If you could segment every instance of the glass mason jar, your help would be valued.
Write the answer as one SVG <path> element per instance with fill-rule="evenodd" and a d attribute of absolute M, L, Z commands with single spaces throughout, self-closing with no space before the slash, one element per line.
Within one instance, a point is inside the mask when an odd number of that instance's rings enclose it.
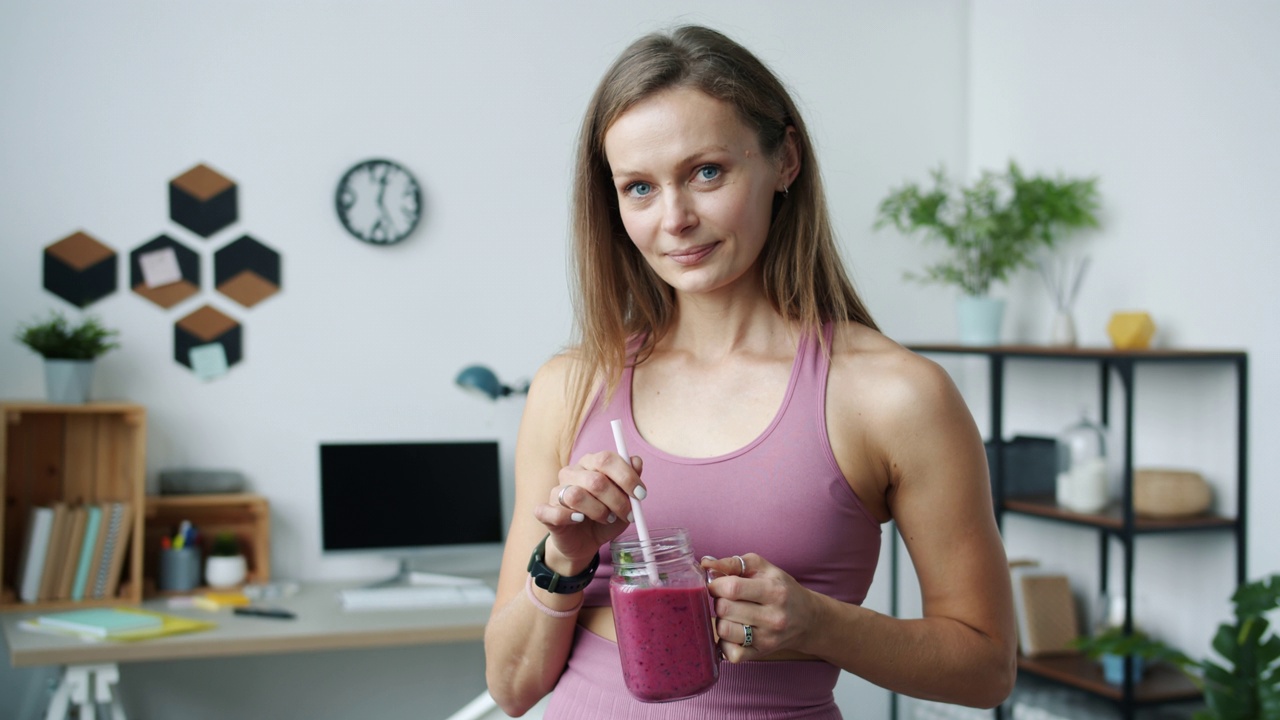
<path fill-rule="evenodd" d="M 1056 484 L 1056 500 L 1059 505 L 1076 512 L 1093 513 L 1102 510 L 1109 503 L 1104 435 L 1101 428 L 1082 415 L 1080 420 L 1063 431 L 1057 438 L 1058 458 L 1058 472 Z"/>
<path fill-rule="evenodd" d="M 613 574 L 610 580 L 610 593 L 622 669 L 626 687 L 633 697 L 643 702 L 665 702 L 693 697 L 706 691 L 717 682 L 719 671 L 719 653 L 714 636 L 711 602 L 706 575 L 692 551 L 686 530 L 682 528 L 656 529 L 650 533 L 651 563 L 647 562 L 640 540 L 633 534 L 615 539 L 611 544 Z"/>

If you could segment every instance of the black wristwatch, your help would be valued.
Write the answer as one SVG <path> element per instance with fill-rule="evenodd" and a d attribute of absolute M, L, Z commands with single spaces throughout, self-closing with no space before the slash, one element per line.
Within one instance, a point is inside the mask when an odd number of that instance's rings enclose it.
<path fill-rule="evenodd" d="M 536 547 L 530 559 L 527 569 L 531 576 L 534 584 L 550 593 L 557 594 L 573 594 L 584 590 L 592 580 L 598 567 L 600 558 L 598 551 L 586 569 L 579 574 L 569 577 L 562 576 L 549 568 L 545 564 L 545 546 L 549 533 Z"/>

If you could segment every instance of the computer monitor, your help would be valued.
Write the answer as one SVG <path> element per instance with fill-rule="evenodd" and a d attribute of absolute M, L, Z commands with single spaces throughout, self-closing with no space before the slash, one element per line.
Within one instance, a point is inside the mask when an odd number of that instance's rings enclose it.
<path fill-rule="evenodd" d="M 498 443 L 492 441 L 322 443 L 320 447 L 321 546 L 325 553 L 368 553 L 399 559 L 398 574 L 374 585 L 409 584 L 413 562 L 448 553 L 463 553 L 496 558 L 500 553 L 503 536 Z"/>

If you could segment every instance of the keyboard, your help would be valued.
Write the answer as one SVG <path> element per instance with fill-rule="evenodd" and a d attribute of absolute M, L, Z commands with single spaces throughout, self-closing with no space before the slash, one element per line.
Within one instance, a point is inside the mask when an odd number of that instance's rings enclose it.
<path fill-rule="evenodd" d="M 491 607 L 495 599 L 495 592 L 487 585 L 479 583 L 462 585 L 431 585 L 397 586 L 378 588 L 350 588 L 339 592 L 340 601 L 344 611 L 365 611 L 465 607 Z"/>

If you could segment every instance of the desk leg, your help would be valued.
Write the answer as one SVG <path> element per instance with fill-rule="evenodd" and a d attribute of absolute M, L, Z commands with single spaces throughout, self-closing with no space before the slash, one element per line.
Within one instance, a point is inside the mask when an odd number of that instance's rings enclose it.
<path fill-rule="evenodd" d="M 117 664 L 112 663 L 95 667 L 94 675 L 94 691 L 92 700 L 94 704 L 108 704 L 110 708 L 111 720 L 127 720 L 121 701 L 117 693 L 113 693 L 112 686 L 119 686 L 119 673 Z M 93 720 L 92 715 L 87 720 Z"/>
<path fill-rule="evenodd" d="M 121 703 L 110 687 L 118 683 L 119 675 L 117 664 L 110 663 L 95 665 L 71 665 L 64 668 L 62 677 L 51 699 L 45 720 L 65 720 L 70 703 L 74 703 L 79 711 L 78 717 L 82 720 L 95 720 L 98 702 L 111 704 L 112 720 L 127 720 Z"/>
<path fill-rule="evenodd" d="M 69 702 L 73 694 L 79 696 L 84 694 L 87 688 L 88 680 L 88 672 L 83 666 L 66 666 L 63 670 L 61 679 L 50 701 L 45 720 L 63 720 L 66 716 Z"/>

